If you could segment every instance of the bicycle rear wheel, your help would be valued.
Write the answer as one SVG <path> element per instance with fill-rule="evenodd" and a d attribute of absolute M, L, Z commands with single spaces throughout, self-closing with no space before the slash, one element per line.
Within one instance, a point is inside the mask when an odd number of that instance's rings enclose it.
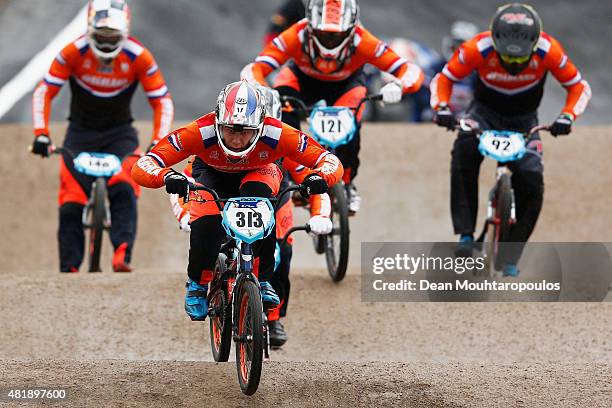
<path fill-rule="evenodd" d="M 94 187 L 92 193 L 91 205 L 88 212 L 89 243 L 88 247 L 89 259 L 89 272 L 101 272 L 100 261 L 102 246 L 102 240 L 104 228 L 104 221 L 106 214 L 105 204 L 106 190 L 106 184 L 104 178 L 98 178 L 94 183 Z"/>
<path fill-rule="evenodd" d="M 247 395 L 251 395 L 255 393 L 258 387 L 260 380 L 263 359 L 264 343 L 263 308 L 260 291 L 256 284 L 251 281 L 244 281 L 240 287 L 238 297 L 238 309 L 236 347 L 236 360 L 239 383 L 243 393 Z"/>
<path fill-rule="evenodd" d="M 349 215 L 347 198 L 344 186 L 342 182 L 337 182 L 329 191 L 332 210 L 330 216 L 333 225 L 333 229 L 330 234 L 323 236 L 326 261 L 328 272 L 331 278 L 335 282 L 340 282 L 345 276 L 348 264 L 349 248 Z"/>
<path fill-rule="evenodd" d="M 211 346 L 214 360 L 217 362 L 224 362 L 228 361 L 231 348 L 231 302 L 227 290 L 227 286 L 224 281 L 221 285 L 209 298 L 210 334 Z M 225 260 L 226 258 L 224 254 L 219 254 L 215 268 L 214 275 L 217 280 L 213 280 L 212 284 L 213 288 L 217 282 L 225 273 L 226 269 Z"/>

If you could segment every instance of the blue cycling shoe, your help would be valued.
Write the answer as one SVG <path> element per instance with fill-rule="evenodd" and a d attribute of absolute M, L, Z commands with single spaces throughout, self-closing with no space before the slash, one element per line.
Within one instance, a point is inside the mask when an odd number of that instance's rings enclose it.
<path fill-rule="evenodd" d="M 506 277 L 516 277 L 519 275 L 520 271 L 516 265 L 508 263 L 504 265 L 503 272 L 503 276 Z"/>
<path fill-rule="evenodd" d="M 260 282 L 260 287 L 262 299 L 262 302 L 272 305 L 280 305 L 280 300 L 278 296 L 272 286 L 269 282 L 265 281 L 266 282 Z"/>
<path fill-rule="evenodd" d="M 474 245 L 474 239 L 472 234 L 461 234 L 459 242 L 455 249 L 455 256 L 464 258 L 468 257 L 472 257 L 473 253 Z"/>
<path fill-rule="evenodd" d="M 208 312 L 208 304 L 206 296 L 208 291 L 208 285 L 201 285 L 189 279 L 186 284 L 187 291 L 185 297 L 185 310 L 192 321 L 202 321 L 206 319 Z"/>

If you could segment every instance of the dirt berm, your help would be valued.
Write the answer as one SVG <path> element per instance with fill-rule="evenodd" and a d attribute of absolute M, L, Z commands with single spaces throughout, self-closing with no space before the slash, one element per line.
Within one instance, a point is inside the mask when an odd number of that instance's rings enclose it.
<path fill-rule="evenodd" d="M 182 310 L 188 236 L 178 231 L 163 191 L 144 191 L 140 201 L 139 236 L 134 255 L 134 274 L 109 273 L 109 244 L 105 241 L 104 273 L 61 275 L 57 272 L 57 158 L 43 160 L 29 156 L 26 148 L 31 139 L 28 126 L 7 125 L 0 127 L 4 148 L 0 153 L 0 170 L 3 192 L 0 207 L 0 228 L 3 240 L 0 251 L 0 387 L 67 387 L 69 398 L 56 406 L 294 406 L 357 406 L 606 407 L 612 398 L 612 305 L 608 303 L 362 303 L 358 256 L 361 241 L 453 241 L 449 213 L 449 154 L 453 136 L 432 126 L 364 125 L 361 171 L 357 181 L 363 200 L 363 209 L 352 221 L 351 269 L 342 284 L 332 284 L 306 236 L 297 236 L 291 303 L 286 325 L 291 340 L 264 365 L 262 384 L 253 398 L 240 395 L 233 363 L 214 364 L 209 351 L 208 325 L 190 322 Z M 555 139 L 545 136 L 545 205 L 532 240 L 541 241 L 612 241 L 610 203 L 612 184 L 609 162 L 612 146 L 609 127 L 578 127 L 570 137 Z M 490 186 L 494 169 L 490 163 L 482 167 L 481 186 Z M 54 126 L 53 135 L 61 135 L 64 127 Z M 139 126 L 142 135 L 151 134 L 147 126 Z M 0 406 L 15 406 L 0 397 Z M 483 204 L 487 188 L 482 189 Z"/>

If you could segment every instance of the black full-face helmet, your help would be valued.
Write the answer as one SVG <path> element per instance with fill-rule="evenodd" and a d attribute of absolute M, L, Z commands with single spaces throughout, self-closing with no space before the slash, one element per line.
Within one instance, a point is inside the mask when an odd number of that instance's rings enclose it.
<path fill-rule="evenodd" d="M 537 12 L 531 6 L 519 3 L 513 3 L 500 7 L 497 11 L 492 20 L 490 29 L 495 49 L 500 58 L 503 67 L 510 73 L 515 75 L 525 69 L 529 63 L 541 34 L 542 24 Z"/>

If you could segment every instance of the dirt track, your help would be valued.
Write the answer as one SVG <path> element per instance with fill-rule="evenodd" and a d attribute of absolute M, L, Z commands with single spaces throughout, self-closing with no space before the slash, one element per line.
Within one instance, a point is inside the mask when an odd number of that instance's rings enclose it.
<path fill-rule="evenodd" d="M 291 340 L 265 365 L 262 386 L 251 402 L 255 405 L 281 400 L 284 405 L 334 406 L 338 405 L 463 406 L 605 406 L 612 396 L 612 303 L 532 303 L 455 304 L 410 303 L 372 304 L 360 302 L 359 241 L 396 240 L 452 240 L 448 210 L 448 159 L 452 136 L 432 127 L 378 125 L 365 127 L 359 188 L 364 198 L 363 212 L 352 222 L 352 266 L 346 281 L 334 286 L 326 276 L 305 237 L 298 237 L 290 314 L 286 324 Z M 6 237 L 0 249 L 0 273 L 0 387 L 54 385 L 72 388 L 71 406 L 183 406 L 224 401 L 230 406 L 249 404 L 238 392 L 233 364 L 209 364 L 208 326 L 190 322 L 181 311 L 187 237 L 175 228 L 164 193 L 147 191 L 140 200 L 140 235 L 133 261 L 138 271 L 129 275 L 104 274 L 67 276 L 56 273 L 56 163 L 28 157 L 25 148 L 30 139 L 28 127 L 2 126 L 0 130 L 8 148 L 0 152 L 0 169 L 6 192 L 0 204 L 0 226 Z M 607 200 L 612 184 L 608 163 L 612 147 L 607 128 L 579 128 L 571 137 L 559 140 L 545 139 L 547 200 L 533 239 L 541 241 L 612 241 L 612 218 Z M 481 186 L 490 183 L 492 167 L 483 167 Z"/>

